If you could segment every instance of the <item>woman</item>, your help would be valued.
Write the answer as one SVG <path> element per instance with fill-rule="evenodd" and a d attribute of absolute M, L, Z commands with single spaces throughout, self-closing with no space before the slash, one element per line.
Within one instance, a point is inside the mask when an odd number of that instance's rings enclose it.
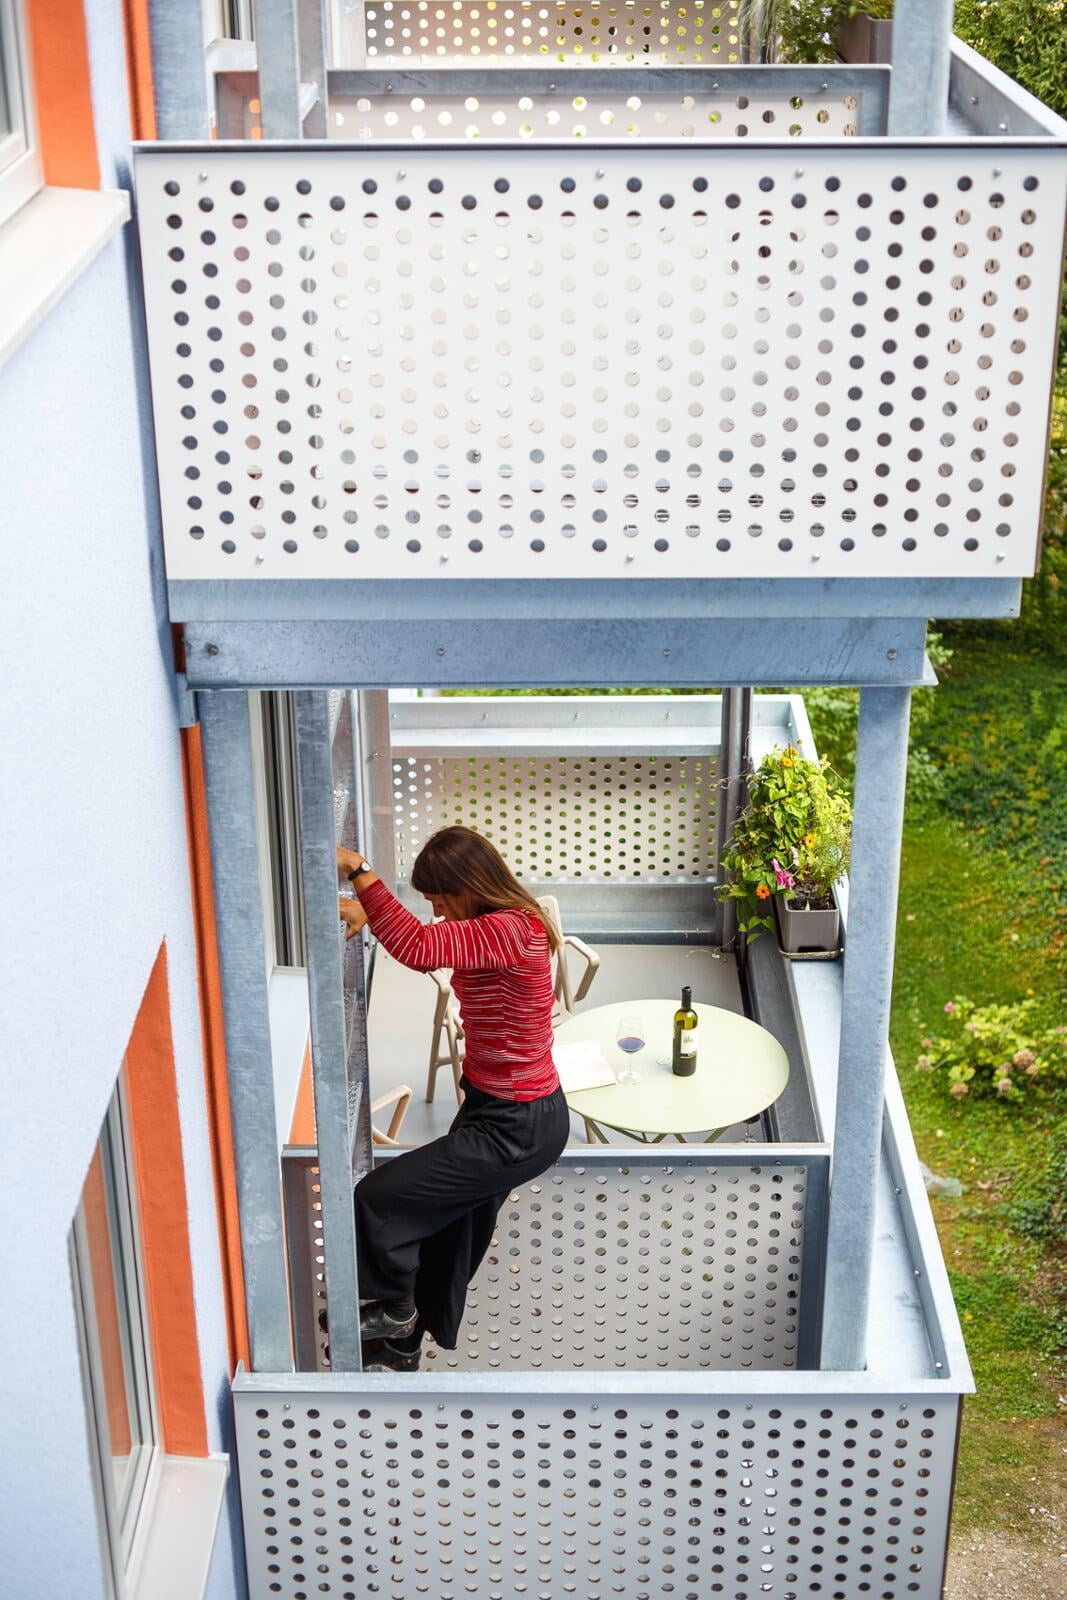
<path fill-rule="evenodd" d="M 490 843 L 471 829 L 452 825 L 431 836 L 415 861 L 410 881 L 442 920 L 426 926 L 404 908 L 358 852 L 338 850 L 339 870 L 349 876 L 359 900 L 342 899 L 339 907 L 350 937 L 366 924 L 393 958 L 419 972 L 451 967 L 466 1038 L 462 1105 L 447 1135 L 383 1163 L 360 1182 L 354 1193 L 363 1340 L 383 1340 L 374 1363 L 413 1371 L 425 1330 L 445 1349 L 455 1348 L 469 1284 L 490 1243 L 499 1209 L 513 1186 L 534 1179 L 556 1161 L 569 1136 L 569 1114 L 552 1058 L 552 956 L 560 937 Z"/>

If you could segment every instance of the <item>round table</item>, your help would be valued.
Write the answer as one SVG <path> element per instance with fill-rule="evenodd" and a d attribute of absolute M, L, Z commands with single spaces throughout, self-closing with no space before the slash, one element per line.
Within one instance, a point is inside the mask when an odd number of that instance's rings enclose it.
<path fill-rule="evenodd" d="M 778 1098 L 787 1084 L 789 1068 L 785 1050 L 767 1030 L 734 1011 L 697 1003 L 697 1071 L 688 1078 L 675 1076 L 670 1066 L 676 1000 L 645 999 L 594 1008 L 577 1014 L 556 1027 L 556 1042 L 596 1041 L 613 1071 L 632 1064 L 641 1074 L 640 1084 L 612 1084 L 566 1094 L 569 1107 L 584 1119 L 589 1142 L 608 1142 L 603 1126 L 636 1135 L 640 1141 L 655 1143 L 672 1136 L 684 1143 L 686 1134 L 704 1134 L 706 1143 L 718 1138 L 727 1128 L 755 1117 Z M 627 1056 L 616 1044 L 616 1033 L 622 1016 L 639 1015 L 645 1027 L 645 1049 Z"/>

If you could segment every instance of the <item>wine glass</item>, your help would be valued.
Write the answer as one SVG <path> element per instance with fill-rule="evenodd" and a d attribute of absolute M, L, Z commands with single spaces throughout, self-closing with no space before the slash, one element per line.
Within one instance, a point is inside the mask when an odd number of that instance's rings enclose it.
<path fill-rule="evenodd" d="M 646 1046 L 645 1027 L 641 1017 L 635 1014 L 624 1014 L 620 1019 L 616 1034 L 617 1047 L 628 1057 L 632 1057 Z M 636 1084 L 642 1082 L 642 1076 L 635 1066 L 626 1065 L 617 1074 L 617 1082 L 621 1085 Z"/>

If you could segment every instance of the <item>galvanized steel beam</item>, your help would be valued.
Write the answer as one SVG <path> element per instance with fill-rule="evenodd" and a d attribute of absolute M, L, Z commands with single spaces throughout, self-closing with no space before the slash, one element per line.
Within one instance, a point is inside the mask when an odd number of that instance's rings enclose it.
<path fill-rule="evenodd" d="M 864 1368 L 874 1229 L 876 1187 L 881 1156 L 885 1077 L 908 743 L 910 692 L 907 688 L 867 687 L 861 694 L 857 746 L 849 910 L 843 983 L 840 1042 L 823 1309 L 822 1362 L 824 1369 L 853 1372 Z"/>
<path fill-rule="evenodd" d="M 249 702 L 245 693 L 209 693 L 199 699 L 206 777 L 206 786 L 229 1088 L 251 1363 L 255 1370 L 290 1370 L 290 1323 L 283 1237 L 280 1177 L 260 889 Z"/>
<path fill-rule="evenodd" d="M 183 622 L 292 621 L 346 620 L 405 623 L 447 617 L 453 621 L 610 618 L 748 618 L 754 621 L 800 617 L 914 617 L 919 618 L 1018 617 L 1022 582 L 1012 579 L 770 579 L 748 580 L 564 580 L 418 581 L 402 580 L 172 580 L 168 587 L 171 618 Z M 753 655 L 760 655 L 763 643 L 753 634 Z"/>
<path fill-rule="evenodd" d="M 452 619 L 410 624 L 400 631 L 394 624 L 369 622 L 357 627 L 345 622 L 199 623 L 186 626 L 187 673 L 192 687 L 476 686 L 713 686 L 728 682 L 772 686 L 784 684 L 917 684 L 924 681 L 924 623 L 919 619 L 853 619 L 798 617 L 761 629 L 747 619 L 656 621 L 633 615 L 619 620 L 484 622 L 457 627 Z"/>
<path fill-rule="evenodd" d="M 950 61 L 954 0 L 896 0 L 893 19 L 892 66 L 888 122 L 889 136 L 913 135 L 936 136 L 945 134 L 948 108 Z"/>
<path fill-rule="evenodd" d="M 295 695 L 296 745 L 311 1035 L 312 1065 L 325 1264 L 330 1310 L 331 1366 L 338 1371 L 362 1370 L 353 1191 L 353 1147 L 359 1115 L 368 1100 L 366 1080 L 350 1080 L 342 971 L 343 941 L 339 925 L 332 742 L 327 694 L 302 692 Z"/>

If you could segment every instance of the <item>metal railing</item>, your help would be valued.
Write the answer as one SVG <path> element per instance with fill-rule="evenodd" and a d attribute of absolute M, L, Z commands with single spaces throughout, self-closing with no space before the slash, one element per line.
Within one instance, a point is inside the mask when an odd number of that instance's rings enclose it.
<path fill-rule="evenodd" d="M 805 145 L 736 141 L 723 150 L 695 144 L 343 145 L 143 149 L 136 160 L 166 560 L 171 579 L 1018 578 L 1035 570 L 1059 295 L 1067 165 L 1056 141 L 934 142 L 847 139 Z"/>

